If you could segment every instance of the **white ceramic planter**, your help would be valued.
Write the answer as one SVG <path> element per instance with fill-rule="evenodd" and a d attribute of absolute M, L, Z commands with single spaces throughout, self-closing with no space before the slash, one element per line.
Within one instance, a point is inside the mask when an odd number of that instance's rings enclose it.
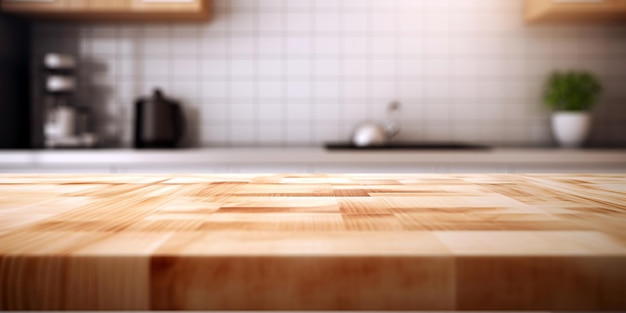
<path fill-rule="evenodd" d="M 580 112 L 560 111 L 552 113 L 552 130 L 556 140 L 561 147 L 571 148 L 580 147 L 586 139 L 591 123 L 590 114 L 584 111 Z"/>

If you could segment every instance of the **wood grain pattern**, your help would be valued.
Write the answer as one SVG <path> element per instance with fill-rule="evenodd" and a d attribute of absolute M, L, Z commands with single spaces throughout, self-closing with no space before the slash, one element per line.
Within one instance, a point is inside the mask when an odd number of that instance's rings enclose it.
<path fill-rule="evenodd" d="M 514 175 L 358 174 L 350 175 L 229 175 L 0 175 L 0 310 L 43 309 L 47 310 L 144 309 L 309 309 L 564 310 L 626 310 L 626 174 Z"/>

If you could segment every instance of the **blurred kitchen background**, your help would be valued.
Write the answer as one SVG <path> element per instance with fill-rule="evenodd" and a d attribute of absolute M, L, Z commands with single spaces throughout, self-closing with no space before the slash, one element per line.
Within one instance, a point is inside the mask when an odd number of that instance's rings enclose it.
<path fill-rule="evenodd" d="M 548 75 L 552 70 L 583 69 L 594 73 L 604 85 L 604 91 L 593 113 L 594 125 L 588 143 L 594 146 L 626 146 L 626 24 L 576 22 L 554 23 L 529 23 L 524 19 L 524 0 L 215 0 L 210 2 L 210 17 L 204 22 L 104 22 L 32 19 L 30 23 L 30 62 L 33 106 L 41 101 L 38 87 L 44 55 L 51 52 L 71 54 L 77 58 L 77 81 L 76 102 L 92 110 L 95 129 L 101 138 L 100 146 L 131 147 L 133 138 L 133 104 L 138 97 L 150 95 L 155 87 L 161 88 L 165 95 L 181 102 L 188 120 L 188 129 L 183 145 L 194 147 L 232 146 L 318 146 L 325 142 L 348 140 L 355 126 L 361 121 L 382 119 L 389 101 L 401 102 L 399 119 L 402 129 L 394 141 L 458 141 L 503 146 L 553 146 L 548 110 L 541 104 L 541 89 Z"/>

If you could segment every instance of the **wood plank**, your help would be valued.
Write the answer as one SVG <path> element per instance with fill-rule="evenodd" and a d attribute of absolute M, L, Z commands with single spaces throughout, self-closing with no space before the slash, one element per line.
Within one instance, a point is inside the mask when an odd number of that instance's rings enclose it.
<path fill-rule="evenodd" d="M 457 259 L 457 310 L 508 310 L 512 308 L 519 310 L 560 310 L 577 311 L 614 310 L 626 307 L 626 273 L 623 269 L 625 258 L 572 257 L 568 258 L 536 257 L 513 258 L 509 257 L 468 257 Z"/>
<path fill-rule="evenodd" d="M 151 290 L 151 309 L 218 310 L 226 308 L 237 310 L 262 309 L 276 310 L 287 308 L 297 308 L 305 310 L 380 309 L 445 310 L 453 309 L 454 289 L 453 260 L 445 257 L 418 258 L 408 257 L 387 258 L 373 257 L 356 258 L 298 257 L 283 258 L 271 257 L 216 257 L 212 258 L 200 257 L 194 259 L 175 257 L 156 257 L 152 259 L 151 274 L 152 279 Z"/>

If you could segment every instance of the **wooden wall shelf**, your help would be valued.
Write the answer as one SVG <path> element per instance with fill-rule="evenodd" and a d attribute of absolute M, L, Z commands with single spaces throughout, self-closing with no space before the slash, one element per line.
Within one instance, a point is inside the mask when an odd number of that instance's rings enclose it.
<path fill-rule="evenodd" d="M 141 21 L 204 20 L 208 19 L 209 14 L 208 5 L 208 0 L 161 0 L 157 1 L 151 0 L 2 0 L 0 7 L 2 11 L 30 18 L 45 19 L 82 20 Z"/>
<path fill-rule="evenodd" d="M 527 21 L 532 23 L 541 22 L 607 22 L 626 21 L 626 1 L 622 0 L 526 0 L 525 7 L 525 17 Z"/>

